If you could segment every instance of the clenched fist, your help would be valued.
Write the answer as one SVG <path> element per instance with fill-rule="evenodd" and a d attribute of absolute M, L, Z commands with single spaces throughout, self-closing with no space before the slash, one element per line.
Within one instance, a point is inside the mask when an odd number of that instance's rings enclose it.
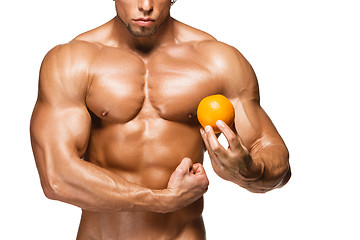
<path fill-rule="evenodd" d="M 184 158 L 172 174 L 169 180 L 168 184 L 167 189 L 174 198 L 171 204 L 175 204 L 172 207 L 176 210 L 187 206 L 195 201 L 201 197 L 207 190 L 209 183 L 208 179 L 202 164 L 198 163 L 193 164 L 192 160 L 188 158 Z"/>

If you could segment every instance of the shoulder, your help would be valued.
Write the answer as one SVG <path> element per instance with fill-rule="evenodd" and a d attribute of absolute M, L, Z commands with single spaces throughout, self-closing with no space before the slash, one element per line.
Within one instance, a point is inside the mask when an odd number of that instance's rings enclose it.
<path fill-rule="evenodd" d="M 66 96 L 76 97 L 78 99 L 82 99 L 86 96 L 87 87 L 89 83 L 89 67 L 92 60 L 94 49 L 94 45 L 81 41 L 73 41 L 66 44 L 57 45 L 47 53 L 41 65 L 39 80 L 39 91 L 40 95 L 48 100 L 57 98 L 60 99 Z"/>
<path fill-rule="evenodd" d="M 199 42 L 199 43 L 197 48 L 199 52 L 207 57 L 211 62 L 212 66 L 215 70 L 228 71 L 233 71 L 237 69 L 246 67 L 251 66 L 242 54 L 241 54 L 239 50 L 234 47 L 219 41 L 215 40 L 208 40 Z"/>
<path fill-rule="evenodd" d="M 40 80 L 43 80 L 43 78 L 50 79 L 55 79 L 60 80 L 64 82 L 69 81 L 76 78 L 80 79 L 84 77 L 88 72 L 92 59 L 96 50 L 96 46 L 88 42 L 80 41 L 76 40 L 65 44 L 58 45 L 51 49 L 46 55 L 41 65 L 40 74 Z"/>
<path fill-rule="evenodd" d="M 84 61 L 88 60 L 97 48 L 98 47 L 94 44 L 90 42 L 75 39 L 70 42 L 64 44 L 60 44 L 51 49 L 46 55 L 44 59 L 44 61 L 67 61 L 71 59 Z"/>
<path fill-rule="evenodd" d="M 96 45 L 82 41 L 74 40 L 68 43 L 58 45 L 53 48 L 46 54 L 42 63 L 41 71 L 45 68 L 50 68 L 53 70 L 57 70 L 66 72 L 76 67 L 79 69 L 79 67 L 84 67 L 90 63 L 94 52 L 96 51 Z"/>
<path fill-rule="evenodd" d="M 252 67 L 245 57 L 243 56 L 239 50 L 234 47 L 219 41 L 209 40 L 200 42 L 198 46 L 198 51 L 203 55 L 207 62 L 209 71 L 211 71 L 212 76 L 215 76 L 221 83 L 221 90 L 223 94 L 230 98 L 239 97 L 240 94 L 246 92 L 251 89 L 257 91 L 258 85 L 255 73 Z"/>
<path fill-rule="evenodd" d="M 238 49 L 225 43 L 218 41 L 213 37 L 211 35 L 182 23 L 176 22 L 180 27 L 178 27 L 179 31 L 178 35 L 181 43 L 190 43 L 197 58 L 211 75 L 211 76 L 219 81 L 221 88 L 220 92 L 230 98 L 237 98 L 241 93 L 245 93 L 248 89 L 253 89 L 255 94 L 258 87 L 256 77 L 251 65 Z"/>
<path fill-rule="evenodd" d="M 212 64 L 211 68 L 216 67 L 222 68 L 227 67 L 232 67 L 228 65 L 238 64 L 243 65 L 249 64 L 248 63 L 241 53 L 235 48 L 229 45 L 219 41 L 209 34 L 205 32 L 187 25 L 176 20 L 174 20 L 175 22 L 177 34 L 177 42 L 184 44 L 188 43 L 192 45 L 197 54 L 204 57 L 209 60 L 209 64 Z"/>

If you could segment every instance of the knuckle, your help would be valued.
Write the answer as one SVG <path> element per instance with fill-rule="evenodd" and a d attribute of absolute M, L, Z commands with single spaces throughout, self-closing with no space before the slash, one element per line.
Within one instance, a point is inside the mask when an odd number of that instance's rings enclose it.
<path fill-rule="evenodd" d="M 228 136 L 228 140 L 233 142 L 237 140 L 236 136 L 235 136 L 231 134 L 231 135 Z"/>
<path fill-rule="evenodd" d="M 206 180 L 204 185 L 207 187 L 208 185 L 209 187 L 209 180 Z"/>
<path fill-rule="evenodd" d="M 213 146 L 213 151 L 215 152 L 219 152 L 220 151 L 220 147 L 217 143 L 217 145 Z"/>
<path fill-rule="evenodd" d="M 217 166 L 220 171 L 224 171 L 225 169 L 224 164 L 220 163 L 218 164 L 217 165 Z"/>
<path fill-rule="evenodd" d="M 196 167 L 194 166 L 198 167 L 201 167 L 201 164 L 199 163 L 194 163 L 193 166 Z"/>

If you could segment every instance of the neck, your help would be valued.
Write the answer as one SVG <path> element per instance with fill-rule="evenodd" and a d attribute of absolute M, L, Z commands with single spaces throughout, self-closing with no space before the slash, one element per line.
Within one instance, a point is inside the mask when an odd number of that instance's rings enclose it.
<path fill-rule="evenodd" d="M 174 19 L 169 16 L 164 20 L 164 22 L 159 25 L 157 31 L 153 35 L 146 37 L 137 37 L 132 34 L 121 21 L 118 17 L 115 17 L 114 22 L 114 36 L 119 44 L 120 45 L 125 45 L 134 51 L 143 54 L 149 53 L 151 51 L 161 46 L 167 45 L 175 42 L 174 25 Z"/>

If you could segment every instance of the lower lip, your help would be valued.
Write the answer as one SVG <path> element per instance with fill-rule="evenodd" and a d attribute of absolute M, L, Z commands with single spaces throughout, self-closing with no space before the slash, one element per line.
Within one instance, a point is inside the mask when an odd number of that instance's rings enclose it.
<path fill-rule="evenodd" d="M 155 21 L 148 21 L 136 20 L 135 23 L 140 26 L 145 27 L 152 25 L 154 22 Z"/>

